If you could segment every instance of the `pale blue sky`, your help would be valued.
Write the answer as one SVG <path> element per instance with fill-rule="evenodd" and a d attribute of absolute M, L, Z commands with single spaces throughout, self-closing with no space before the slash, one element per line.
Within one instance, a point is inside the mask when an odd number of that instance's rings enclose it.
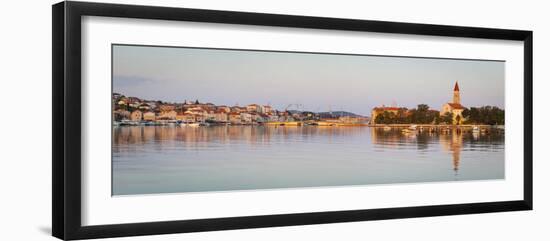
<path fill-rule="evenodd" d="M 220 105 L 270 104 L 277 109 L 283 109 L 289 104 L 301 104 L 306 109 L 313 111 L 344 110 L 368 116 L 373 107 L 395 103 L 399 106 L 412 108 L 421 103 L 428 104 L 431 108 L 439 110 L 443 104 L 451 100 L 455 81 L 459 82 L 462 104 L 468 107 L 487 105 L 504 106 L 504 62 L 494 61 L 460 60 L 369 56 L 359 56 L 324 54 L 288 53 L 257 51 L 203 49 L 114 45 L 113 50 L 113 91 L 128 96 L 134 96 L 147 99 L 175 102 L 198 99 L 202 102 L 209 102 Z"/>

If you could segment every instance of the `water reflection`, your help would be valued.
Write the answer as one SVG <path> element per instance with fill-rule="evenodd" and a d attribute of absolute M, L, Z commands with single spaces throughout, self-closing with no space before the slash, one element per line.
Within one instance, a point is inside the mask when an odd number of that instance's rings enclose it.
<path fill-rule="evenodd" d="M 452 168 L 456 175 L 459 170 L 461 153 L 464 148 L 464 141 L 467 140 L 469 150 L 474 151 L 494 151 L 503 148 L 504 137 L 503 133 L 496 131 L 492 133 L 483 133 L 472 131 L 455 129 L 443 131 L 414 131 L 407 133 L 403 133 L 402 129 L 396 128 L 389 130 L 385 130 L 382 128 L 372 128 L 371 134 L 371 138 L 376 147 L 384 149 L 400 149 L 415 148 L 420 152 L 429 151 L 431 145 L 440 145 L 442 149 L 445 153 L 449 153 L 452 161 Z"/>
<path fill-rule="evenodd" d="M 328 127 L 314 127 L 310 126 L 298 127 L 242 126 L 224 126 L 202 127 L 180 127 L 158 126 L 133 126 L 131 127 L 116 127 L 113 131 L 114 151 L 118 152 L 134 145 L 137 147 L 144 144 L 158 142 L 177 142 L 182 145 L 188 147 L 205 147 L 213 143 L 246 143 L 250 145 L 267 145 L 273 141 L 274 136 L 278 137 L 277 141 L 282 142 L 290 142 L 301 141 L 306 142 L 311 139 L 315 139 L 320 136 L 326 137 L 329 142 L 333 141 L 338 137 L 363 135 L 369 128 L 340 127 L 342 128 Z"/>
<path fill-rule="evenodd" d="M 449 135 L 441 135 L 440 138 L 440 142 L 444 150 L 451 153 L 452 155 L 453 166 L 453 170 L 458 174 L 459 167 L 460 163 L 460 154 L 463 147 L 463 133 L 459 131 L 451 131 L 450 137 Z"/>
<path fill-rule="evenodd" d="M 453 130 L 445 132 L 423 131 L 404 132 L 400 129 L 390 129 L 363 127 L 318 127 L 312 126 L 292 127 L 239 126 L 183 127 L 154 126 L 135 126 L 131 127 L 114 127 L 113 132 L 113 193 L 118 194 L 228 190 L 366 184 L 464 180 L 504 178 L 504 135 L 500 133 L 476 133 Z"/>

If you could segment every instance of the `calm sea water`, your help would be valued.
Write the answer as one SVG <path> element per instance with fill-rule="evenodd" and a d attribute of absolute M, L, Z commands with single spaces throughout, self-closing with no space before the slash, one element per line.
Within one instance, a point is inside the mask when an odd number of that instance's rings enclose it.
<path fill-rule="evenodd" d="M 182 127 L 154 126 L 136 126 L 132 127 L 115 127 L 113 131 L 113 157 L 112 162 L 113 180 L 112 195 L 239 190 L 332 186 L 424 182 L 499 179 L 504 178 L 504 134 L 434 133 L 403 134 L 400 130 L 385 131 L 379 128 L 365 127 L 274 127 L 252 126 Z"/>

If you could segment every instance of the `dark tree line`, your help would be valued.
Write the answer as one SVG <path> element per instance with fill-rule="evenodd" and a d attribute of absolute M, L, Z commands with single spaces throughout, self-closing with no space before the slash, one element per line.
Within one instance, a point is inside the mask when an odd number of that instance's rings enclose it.
<path fill-rule="evenodd" d="M 477 124 L 500 125 L 504 125 L 505 121 L 505 111 L 497 107 L 493 106 L 484 106 L 482 107 L 473 107 L 469 109 L 465 109 L 462 114 L 465 119 L 465 123 L 470 124 Z"/>
<path fill-rule="evenodd" d="M 435 110 L 430 110 L 428 105 L 424 104 L 419 104 L 417 108 L 411 109 L 401 108 L 396 112 L 392 112 L 386 111 L 376 116 L 375 123 L 382 124 L 451 124 L 456 121 L 457 122 L 463 121 L 464 124 L 473 124 L 504 125 L 504 111 L 498 107 L 490 106 L 466 108 L 462 113 L 462 117 L 458 116 L 453 120 L 453 114 L 448 112 L 440 116 L 440 112 Z"/>
<path fill-rule="evenodd" d="M 409 112 L 409 118 L 408 116 L 409 123 L 422 124 L 437 124 L 440 122 L 439 117 L 439 111 L 431 110 L 430 110 L 428 105 L 424 104 L 419 104 L 416 109 L 411 109 Z"/>
<path fill-rule="evenodd" d="M 403 124 L 407 123 L 406 116 L 407 109 L 406 108 L 402 108 L 397 111 L 397 113 L 386 111 L 376 116 L 375 122 L 377 123 L 384 124 Z"/>
<path fill-rule="evenodd" d="M 439 115 L 439 111 L 430 110 L 428 105 L 424 104 L 420 104 L 415 108 L 409 110 L 405 108 L 400 108 L 397 112 L 393 112 L 385 111 L 376 117 L 375 122 L 381 124 L 408 124 L 412 123 L 417 124 L 439 124 L 440 120 Z M 452 122 L 452 115 L 451 120 Z"/>

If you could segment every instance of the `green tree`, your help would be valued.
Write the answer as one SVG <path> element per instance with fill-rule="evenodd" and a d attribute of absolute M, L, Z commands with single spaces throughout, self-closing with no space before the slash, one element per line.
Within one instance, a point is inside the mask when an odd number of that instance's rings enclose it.
<path fill-rule="evenodd" d="M 119 107 L 119 109 L 125 110 L 129 110 L 129 106 L 126 104 L 120 104 Z"/>
<path fill-rule="evenodd" d="M 440 115 L 439 111 L 433 110 L 429 110 L 427 113 L 427 124 L 439 124 L 439 115 Z"/>
<path fill-rule="evenodd" d="M 425 104 L 419 104 L 416 109 L 412 109 L 410 112 L 410 123 L 421 124 L 427 124 L 433 122 L 434 118 L 431 114 L 429 110 L 429 106 Z"/>
<path fill-rule="evenodd" d="M 466 123 L 470 124 L 474 124 L 503 125 L 505 122 L 505 114 L 504 110 L 494 106 L 485 106 L 481 107 L 473 107 L 467 110 L 463 110 L 463 117 L 467 119 Z"/>
<path fill-rule="evenodd" d="M 375 122 L 381 124 L 396 124 L 397 121 L 395 120 L 397 119 L 395 113 L 386 111 L 385 111 L 381 114 L 377 115 L 376 119 L 375 117 Z"/>
<path fill-rule="evenodd" d="M 405 108 L 401 108 L 397 111 L 396 118 L 396 124 L 404 124 L 408 122 L 407 117 L 407 109 Z"/>
<path fill-rule="evenodd" d="M 453 114 L 450 112 L 446 112 L 443 116 L 441 120 L 441 122 L 448 124 L 452 124 L 453 122 Z"/>
<path fill-rule="evenodd" d="M 441 116 L 438 114 L 434 119 L 434 124 L 439 125 L 440 124 L 442 120 L 441 121 Z"/>
<path fill-rule="evenodd" d="M 420 104 L 417 106 L 417 110 L 420 112 L 427 112 L 429 110 L 429 106 L 426 104 Z"/>
<path fill-rule="evenodd" d="M 465 108 L 462 112 L 462 115 L 464 119 L 463 121 L 464 123 L 468 123 L 470 115 L 471 115 L 471 110 L 469 108 Z"/>

